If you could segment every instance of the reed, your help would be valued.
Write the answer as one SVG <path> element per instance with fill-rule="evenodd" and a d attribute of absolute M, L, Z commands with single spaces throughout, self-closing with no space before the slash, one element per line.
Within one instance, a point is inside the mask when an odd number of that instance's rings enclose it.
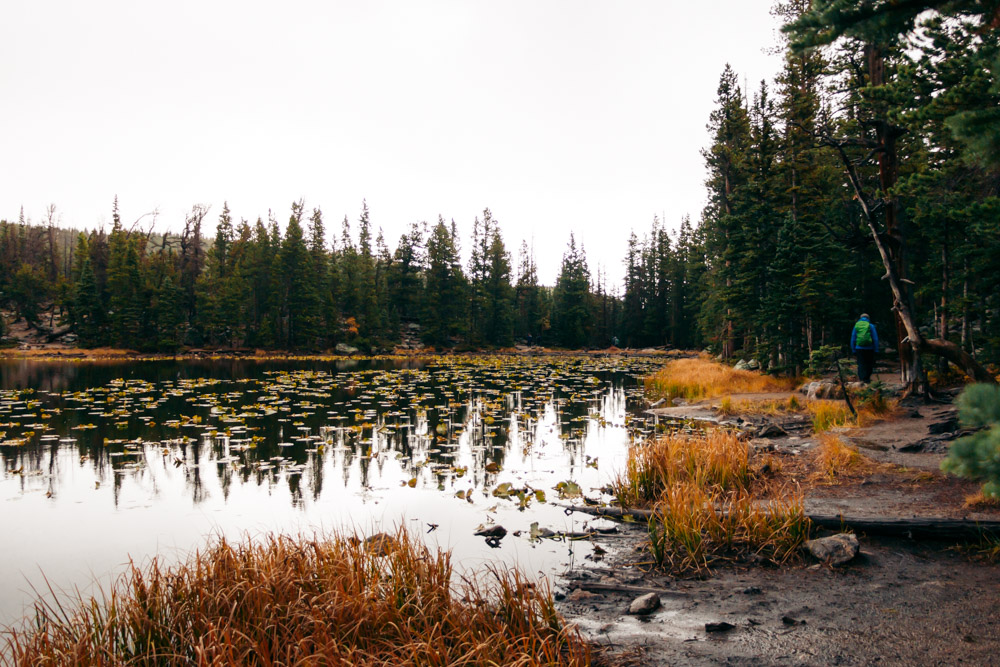
<path fill-rule="evenodd" d="M 658 372 L 644 379 L 646 392 L 650 397 L 671 399 L 677 397 L 692 400 L 739 393 L 754 393 L 791 390 L 796 384 L 796 379 L 774 377 L 751 371 L 738 371 L 726 365 L 712 361 L 704 357 L 673 360 Z"/>
<path fill-rule="evenodd" d="M 752 554 L 776 563 L 795 557 L 798 548 L 808 535 L 810 524 L 803 511 L 801 495 L 797 492 L 780 494 L 776 500 L 764 501 L 754 498 L 753 485 L 775 466 L 772 461 L 753 461 L 747 443 L 731 432 L 716 430 L 700 436 L 671 435 L 632 447 L 625 469 L 611 485 L 621 506 L 650 506 L 655 511 L 648 524 L 651 554 L 655 564 L 676 573 L 703 572 L 719 560 L 738 559 Z"/>
<path fill-rule="evenodd" d="M 448 553 L 432 554 L 402 531 L 373 545 L 353 538 L 310 539 L 276 536 L 234 543 L 221 539 L 183 564 L 168 568 L 155 559 L 145 567 L 132 566 L 101 599 L 77 599 L 71 608 L 44 601 L 36 603 L 34 618 L 7 632 L 2 664 L 175 665 L 490 665 L 583 665 L 592 663 L 592 649 L 557 615 L 548 585 L 530 583 L 517 571 L 490 569 L 485 576 L 455 582 Z"/>
<path fill-rule="evenodd" d="M 617 476 L 612 486 L 620 504 L 626 507 L 647 506 L 660 501 L 664 494 L 681 483 L 689 482 L 707 491 L 713 489 L 724 492 L 735 489 L 745 490 L 751 481 L 749 447 L 732 432 L 714 430 L 701 435 L 672 434 L 630 448 L 624 471 Z"/>

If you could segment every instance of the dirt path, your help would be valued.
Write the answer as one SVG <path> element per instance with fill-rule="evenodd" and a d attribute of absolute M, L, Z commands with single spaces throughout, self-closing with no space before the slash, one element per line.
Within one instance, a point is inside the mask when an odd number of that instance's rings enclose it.
<path fill-rule="evenodd" d="M 701 665 L 905 665 L 1000 664 L 1000 625 L 994 621 L 1000 592 L 1000 566 L 976 560 L 953 544 L 860 536 L 862 555 L 841 569 L 818 564 L 807 557 L 788 567 L 726 565 L 704 580 L 682 580 L 627 565 L 644 559 L 645 530 L 633 524 L 628 539 L 607 540 L 604 570 L 576 573 L 560 582 L 561 610 L 592 638 L 619 648 L 641 648 L 640 664 Z M 903 404 L 900 419 L 880 422 L 866 428 L 838 431 L 842 440 L 853 445 L 869 459 L 865 472 L 830 484 L 821 480 L 805 488 L 805 512 L 863 517 L 939 517 L 1000 520 L 998 510 L 966 507 L 966 499 L 978 490 L 978 484 L 944 475 L 938 469 L 951 441 L 959 434 L 954 405 Z M 767 444 L 791 468 L 802 465 L 815 443 L 814 437 L 800 434 L 771 439 Z M 702 418 L 715 415 L 717 400 L 655 410 L 665 418 Z M 662 608 L 644 619 L 626 614 L 630 602 L 646 589 L 660 592 Z M 732 629 L 710 632 L 705 624 L 731 623 Z M 768 394 L 739 397 L 755 400 L 788 397 Z"/>

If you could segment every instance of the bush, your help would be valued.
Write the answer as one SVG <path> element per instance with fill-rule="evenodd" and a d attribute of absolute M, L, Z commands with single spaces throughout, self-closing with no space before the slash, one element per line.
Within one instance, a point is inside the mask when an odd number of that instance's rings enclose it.
<path fill-rule="evenodd" d="M 982 489 L 984 494 L 991 497 L 1000 497 L 1000 386 L 986 384 L 976 384 L 968 387 L 960 396 L 958 400 L 960 422 L 963 427 L 982 429 L 977 432 L 959 439 L 954 442 L 947 457 L 941 463 L 942 470 L 967 478 L 984 481 Z"/>
<path fill-rule="evenodd" d="M 810 353 L 805 372 L 805 375 L 809 377 L 820 377 L 830 370 L 836 360 L 838 362 L 842 354 L 842 350 L 841 346 L 827 345 L 815 349 Z"/>

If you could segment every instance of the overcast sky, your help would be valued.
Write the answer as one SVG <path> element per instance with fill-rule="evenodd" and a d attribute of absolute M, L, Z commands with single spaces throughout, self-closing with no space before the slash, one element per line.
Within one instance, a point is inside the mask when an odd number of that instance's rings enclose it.
<path fill-rule="evenodd" d="M 211 205 L 209 235 L 226 199 L 236 219 L 266 217 L 269 207 L 284 226 L 291 202 L 304 197 L 307 208 L 321 206 L 329 233 L 338 235 L 345 213 L 354 224 L 366 198 L 374 227 L 382 227 L 391 248 L 411 221 L 456 220 L 466 239 L 474 218 L 489 206 L 515 259 L 522 239 L 533 241 L 543 283 L 553 283 L 571 230 L 585 243 L 593 274 L 600 263 L 619 281 L 628 230 L 644 231 L 657 215 L 675 229 L 686 213 L 696 221 L 704 202 L 704 166 L 700 151 L 709 141 L 705 127 L 723 66 L 728 61 L 753 90 L 781 66 L 771 0 L 631 1 L 327 1 L 303 2 L 4 0 L 0 11 L 0 218 L 16 220 L 21 206 L 32 221 L 41 221 L 48 204 L 56 204 L 62 226 L 89 228 L 108 223 L 115 194 L 126 222 L 158 208 L 157 230 L 177 229 L 194 203 Z"/>

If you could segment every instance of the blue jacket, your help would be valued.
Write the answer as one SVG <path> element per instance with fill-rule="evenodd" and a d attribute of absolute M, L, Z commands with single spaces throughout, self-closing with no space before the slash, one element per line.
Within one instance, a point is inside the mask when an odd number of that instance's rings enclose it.
<path fill-rule="evenodd" d="M 872 339 L 872 345 L 856 346 L 856 340 L 857 332 L 856 328 L 852 328 L 851 341 L 851 352 L 853 353 L 860 349 L 871 349 L 877 352 L 879 348 L 878 335 L 874 324 L 870 322 L 869 318 L 864 317 L 859 320 L 869 322 Z"/>

